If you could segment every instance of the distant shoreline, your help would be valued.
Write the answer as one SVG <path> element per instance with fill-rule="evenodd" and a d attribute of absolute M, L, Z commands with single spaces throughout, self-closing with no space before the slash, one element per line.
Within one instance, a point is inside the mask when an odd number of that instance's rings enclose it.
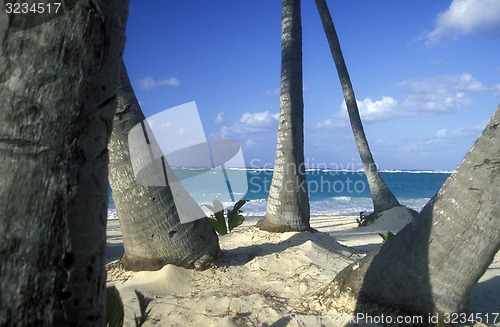
<path fill-rule="evenodd" d="M 405 173 L 442 174 L 451 174 L 455 170 L 428 170 L 424 169 L 420 170 L 402 169 L 382 169 L 378 171 L 381 173 Z M 364 169 L 351 169 L 347 168 L 345 169 L 322 167 L 323 168 L 306 167 L 305 170 L 307 172 L 313 171 L 332 172 L 341 172 L 364 173 Z M 224 167 L 224 169 L 230 170 L 251 171 L 273 171 L 275 167 Z M 188 170 L 210 170 L 214 167 L 199 167 L 177 166 L 172 166 L 171 169 Z"/>

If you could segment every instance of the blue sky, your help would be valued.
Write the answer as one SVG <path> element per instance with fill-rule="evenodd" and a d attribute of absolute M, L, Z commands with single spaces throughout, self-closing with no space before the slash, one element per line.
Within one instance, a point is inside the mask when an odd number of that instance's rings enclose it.
<path fill-rule="evenodd" d="M 477 138 L 500 102 L 500 0 L 422 0 L 330 1 L 329 5 L 358 102 L 368 139 L 377 164 L 382 169 L 453 170 Z M 124 57 L 136 95 L 147 117 L 169 108 L 196 100 L 207 137 L 230 138 L 241 143 L 247 166 L 273 166 L 276 143 L 279 102 L 281 21 L 281 0 L 148 1 L 131 0 Z M 313 0 L 302 0 L 305 137 L 305 156 L 308 167 L 362 168 L 343 104 L 343 96 L 326 38 Z"/>

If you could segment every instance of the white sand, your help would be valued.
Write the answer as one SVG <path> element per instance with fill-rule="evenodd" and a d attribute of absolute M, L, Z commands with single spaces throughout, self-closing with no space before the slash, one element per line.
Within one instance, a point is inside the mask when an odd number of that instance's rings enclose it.
<path fill-rule="evenodd" d="M 405 218 L 401 219 L 394 212 L 375 224 L 357 229 L 356 217 L 334 216 L 311 217 L 311 225 L 322 233 L 300 233 L 292 232 L 280 234 L 264 232 L 252 227 L 261 217 L 247 217 L 245 223 L 227 235 L 219 237 L 222 254 L 216 266 L 203 272 L 190 270 L 167 265 L 158 271 L 133 273 L 120 270 L 112 262 L 108 267 L 108 283 L 116 286 L 122 297 L 125 308 L 125 326 L 134 326 L 134 314 L 139 315 L 139 306 L 134 290 L 138 290 L 148 297 L 152 298 L 150 319 L 143 326 L 322 326 L 344 326 L 348 321 L 342 323 L 340 313 L 326 311 L 312 296 L 334 278 L 337 273 L 349 264 L 380 245 L 383 239 L 377 233 L 385 233 L 390 230 L 396 233 L 409 221 Z M 500 254 L 496 258 L 472 293 L 469 311 L 474 312 L 491 313 L 500 312 Z M 118 221 L 108 221 L 108 239 L 107 262 L 121 258 L 123 251 Z"/>

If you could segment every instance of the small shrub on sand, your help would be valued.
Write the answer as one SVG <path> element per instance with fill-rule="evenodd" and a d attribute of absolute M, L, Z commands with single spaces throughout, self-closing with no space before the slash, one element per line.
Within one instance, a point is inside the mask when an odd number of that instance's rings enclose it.
<path fill-rule="evenodd" d="M 213 205 L 204 205 L 213 212 L 209 220 L 211 224 L 217 233 L 221 235 L 224 235 L 231 231 L 236 227 L 242 224 L 245 218 L 241 215 L 241 207 L 248 201 L 243 199 L 236 202 L 231 210 L 227 210 L 227 226 L 226 224 L 226 220 L 224 216 L 224 209 L 222 204 L 218 199 L 213 200 Z"/>
<path fill-rule="evenodd" d="M 379 234 L 382 238 L 383 239 L 383 243 L 387 243 L 391 238 L 395 236 L 395 234 L 390 231 L 389 231 L 385 234 L 379 233 Z"/>

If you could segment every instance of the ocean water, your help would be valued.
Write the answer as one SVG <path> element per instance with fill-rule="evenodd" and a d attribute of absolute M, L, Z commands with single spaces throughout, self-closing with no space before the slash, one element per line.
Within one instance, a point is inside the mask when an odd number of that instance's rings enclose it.
<path fill-rule="evenodd" d="M 273 171 L 269 169 L 248 169 L 228 168 L 224 171 L 202 170 L 195 170 L 187 168 L 174 169 L 176 174 L 193 198 L 200 204 L 210 204 L 214 198 L 219 198 L 228 209 L 233 203 L 225 185 L 222 187 L 218 181 L 227 179 L 239 181 L 232 190 L 234 199 L 244 198 L 250 201 L 242 208 L 244 216 L 265 215 L 266 201 L 271 183 Z M 351 171 L 320 169 L 309 169 L 306 173 L 310 204 L 311 215 L 358 215 L 362 211 L 372 211 L 372 204 L 365 174 L 361 171 Z M 440 188 L 449 176 L 451 172 L 435 171 L 382 171 L 381 175 L 388 186 L 402 204 L 419 211 Z M 108 219 L 118 219 L 110 191 L 109 198 Z M 248 187 L 247 192 L 242 191 L 242 181 L 246 179 L 244 188 Z"/>

